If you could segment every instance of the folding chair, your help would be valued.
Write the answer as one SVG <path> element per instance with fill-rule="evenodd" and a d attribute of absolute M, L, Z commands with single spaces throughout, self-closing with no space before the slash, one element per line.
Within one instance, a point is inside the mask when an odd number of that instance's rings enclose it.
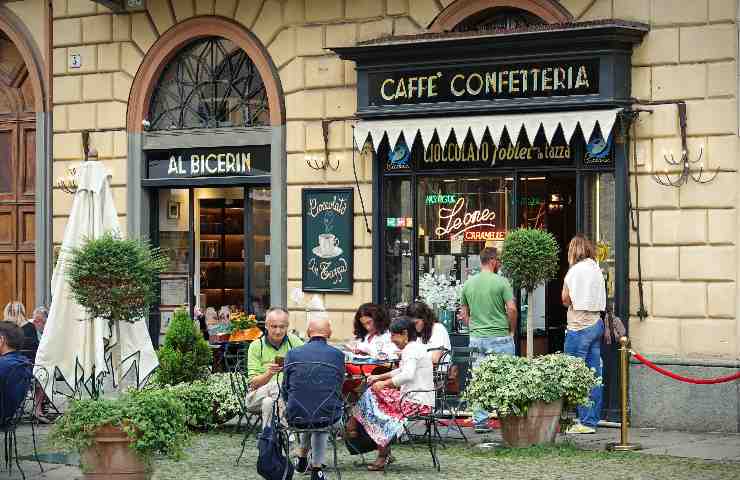
<path fill-rule="evenodd" d="M 404 433 L 411 441 L 422 440 L 426 443 L 432 458 L 434 468 L 439 472 L 441 467 L 437 454 L 437 445 L 442 443 L 442 437 L 439 431 L 439 420 L 449 418 L 449 413 L 446 407 L 446 387 L 449 379 L 451 351 L 445 350 L 434 368 L 434 390 L 416 390 L 405 392 L 401 397 L 399 403 L 399 409 L 407 411 L 411 409 L 407 416 L 404 425 Z M 435 396 L 435 406 L 427 413 L 422 405 L 408 401 L 416 394 L 433 392 Z M 422 424 L 425 431 L 421 434 L 412 432 L 408 427 L 410 423 Z M 407 406 L 402 409 L 403 404 Z"/>
<path fill-rule="evenodd" d="M 223 363 L 224 367 L 227 372 L 241 372 L 246 370 L 246 364 L 248 344 L 238 342 L 240 343 L 229 343 L 225 344 L 223 355 Z"/>
<path fill-rule="evenodd" d="M 345 411 L 345 405 L 342 395 L 342 385 L 346 372 L 331 364 L 323 362 L 292 362 L 284 366 L 284 375 L 289 375 L 291 380 L 295 378 L 300 386 L 298 390 L 307 396 L 318 400 L 316 408 L 309 408 L 297 398 L 291 398 L 290 393 L 283 390 L 283 385 L 279 385 L 280 389 L 280 398 L 284 400 L 287 409 L 288 401 L 305 414 L 290 419 L 290 422 L 281 420 L 286 415 L 280 415 L 281 401 L 275 402 L 276 412 L 272 425 L 285 433 L 284 437 L 286 441 L 285 451 L 290 452 L 291 435 L 301 442 L 301 435 L 323 433 L 327 434 L 333 451 L 333 462 L 332 469 L 336 472 L 337 478 L 341 480 L 341 472 L 338 465 L 337 436 L 342 430 Z M 325 378 L 336 378 L 336 385 L 328 385 Z M 329 403 L 334 403 L 336 407 L 327 407 Z"/>
<path fill-rule="evenodd" d="M 23 416 L 28 393 L 33 384 L 32 364 L 24 362 L 16 365 L 11 368 L 8 375 L 0 379 L 0 431 L 4 437 L 4 467 L 11 475 L 13 459 L 24 480 L 25 474 L 22 469 L 18 457 L 16 429 Z M 11 388 L 15 389 L 17 393 L 21 393 L 21 398 L 18 404 L 11 404 L 11 398 L 7 395 Z"/>
<path fill-rule="evenodd" d="M 229 374 L 232 394 L 237 398 L 239 405 L 239 418 L 237 424 L 237 432 L 240 428 L 243 419 L 245 423 L 244 428 L 244 435 L 242 439 L 242 449 L 236 461 L 237 466 L 240 460 L 243 456 L 247 441 L 250 435 L 256 431 L 261 421 L 261 415 L 253 413 L 248 410 L 246 398 L 249 390 L 249 382 L 244 369 L 234 371 Z"/>

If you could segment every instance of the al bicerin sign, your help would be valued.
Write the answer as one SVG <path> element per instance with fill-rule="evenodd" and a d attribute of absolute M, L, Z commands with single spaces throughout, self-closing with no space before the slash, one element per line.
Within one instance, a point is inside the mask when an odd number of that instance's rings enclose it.
<path fill-rule="evenodd" d="M 147 179 L 166 179 L 212 177 L 230 177 L 270 175 L 270 147 L 266 145 L 214 148 L 197 148 L 166 150 L 154 150 L 147 152 Z"/>
<path fill-rule="evenodd" d="M 389 72 L 372 72 L 368 74 L 369 92 L 369 104 L 378 106 L 482 100 L 565 96 L 599 94 L 599 61 L 595 59 L 575 62 L 563 62 L 479 65 L 462 67 L 418 69 Z"/>

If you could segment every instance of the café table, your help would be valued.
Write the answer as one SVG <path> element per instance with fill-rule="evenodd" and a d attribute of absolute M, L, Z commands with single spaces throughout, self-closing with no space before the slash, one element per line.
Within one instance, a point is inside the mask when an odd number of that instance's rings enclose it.
<path fill-rule="evenodd" d="M 227 340 L 223 341 L 213 341 L 209 342 L 209 347 L 211 348 L 213 355 L 213 363 L 212 372 L 228 372 L 234 370 L 235 365 L 229 365 L 228 362 L 230 356 L 237 358 L 240 353 L 244 352 L 244 360 L 246 363 L 246 351 L 248 348 L 251 341 L 232 341 Z M 233 354 L 229 353 L 234 350 Z"/>
<path fill-rule="evenodd" d="M 355 356 L 345 360 L 346 375 L 342 391 L 346 399 L 354 392 L 359 394 L 367 379 L 371 375 L 385 373 L 397 367 L 398 363 L 398 359 L 379 359 L 371 357 L 361 356 Z"/>

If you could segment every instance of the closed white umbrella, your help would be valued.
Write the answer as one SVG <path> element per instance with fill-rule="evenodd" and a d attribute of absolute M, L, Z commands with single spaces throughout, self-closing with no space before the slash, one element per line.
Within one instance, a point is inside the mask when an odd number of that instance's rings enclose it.
<path fill-rule="evenodd" d="M 144 320 L 134 323 L 120 322 L 121 369 L 112 367 L 110 348 L 119 340 L 104 319 L 88 320 L 84 309 L 74 300 L 67 277 L 67 264 L 72 250 L 81 246 L 86 239 L 99 238 L 105 232 L 120 232 L 116 209 L 113 200 L 110 184 L 111 173 L 98 161 L 89 161 L 81 164 L 76 173 L 77 187 L 69 220 L 64 235 L 62 247 L 52 278 L 52 301 L 47 322 L 38 349 L 35 363 L 48 371 L 53 377 L 45 387 L 47 396 L 52 397 L 56 373 L 60 374 L 73 391 L 80 393 L 98 390 L 106 376 L 111 375 L 114 386 L 133 368 L 138 386 L 158 367 L 158 361 Z"/>

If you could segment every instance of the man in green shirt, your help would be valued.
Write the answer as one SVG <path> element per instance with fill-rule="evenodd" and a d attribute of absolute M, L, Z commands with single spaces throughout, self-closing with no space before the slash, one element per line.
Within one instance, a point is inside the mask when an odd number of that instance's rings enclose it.
<path fill-rule="evenodd" d="M 289 350 L 303 345 L 303 341 L 295 335 L 288 333 L 289 317 L 287 310 L 279 307 L 274 307 L 267 311 L 265 323 L 267 334 L 250 344 L 247 357 L 247 372 L 249 383 L 249 392 L 246 398 L 247 407 L 251 412 L 261 414 L 263 427 L 269 424 L 272 416 L 273 405 L 279 394 L 278 382 L 282 381 L 281 374 L 283 366 L 282 362 Z"/>
<path fill-rule="evenodd" d="M 478 366 L 485 357 L 492 354 L 515 354 L 513 336 L 516 329 L 517 311 L 511 286 L 507 280 L 496 273 L 498 269 L 497 250 L 491 247 L 486 247 L 480 252 L 481 272 L 469 278 L 464 284 L 461 299 L 463 321 L 470 326 L 470 346 L 477 350 L 474 366 Z M 489 413 L 479 408 L 474 410 L 473 417 L 476 432 L 489 431 L 488 422 Z"/>

